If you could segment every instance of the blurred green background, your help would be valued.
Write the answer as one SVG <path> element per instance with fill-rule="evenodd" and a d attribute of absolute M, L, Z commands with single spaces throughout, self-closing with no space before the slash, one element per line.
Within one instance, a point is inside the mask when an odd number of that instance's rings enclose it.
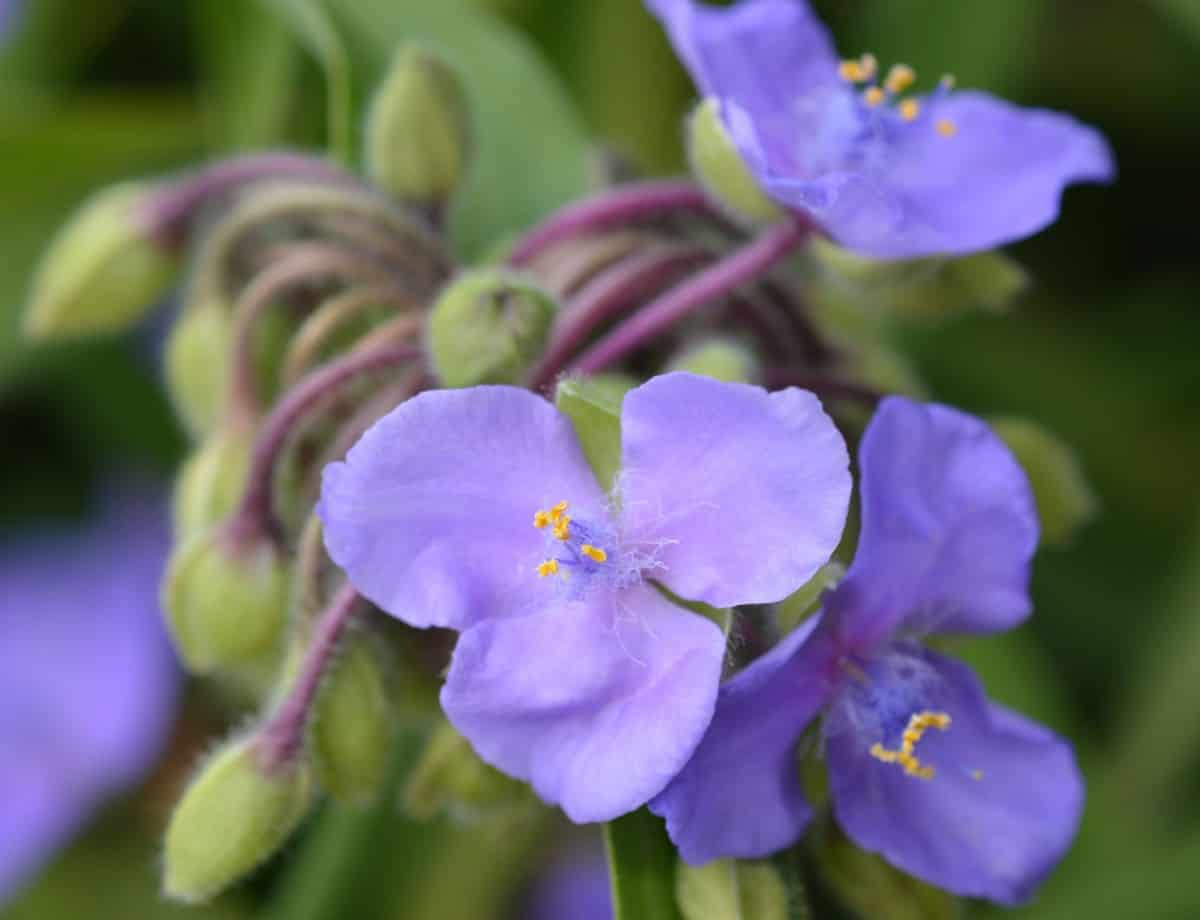
<path fill-rule="evenodd" d="M 1016 634 L 961 649 L 983 671 L 993 695 L 1047 722 L 1077 741 L 1090 785 L 1089 807 L 1078 845 L 1034 905 L 1016 915 L 1043 918 L 1200 917 L 1200 360 L 1200 234 L 1196 234 L 1200 150 L 1200 2 L 1193 0 L 826 0 L 816 3 L 848 54 L 865 50 L 1030 104 L 1070 111 L 1104 130 L 1116 149 L 1121 176 L 1114 187 L 1071 190 L 1058 225 L 1011 251 L 1033 274 L 1034 286 L 1009 315 L 979 313 L 943 323 L 906 323 L 890 332 L 908 350 L 940 399 L 980 413 L 1031 416 L 1055 430 L 1076 448 L 1100 499 L 1100 516 L 1068 549 L 1042 552 L 1035 575 L 1036 616 Z M 122 178 L 172 170 L 246 148 L 323 145 L 327 126 L 319 41 L 286 25 L 289 0 L 30 0 L 0 54 L 0 520 L 7 530 L 38 519 L 78 515 L 103 470 L 133 464 L 169 474 L 186 446 L 160 387 L 156 344 L 170 304 L 130 337 L 65 346 L 28 347 L 17 337 L 19 315 L 33 262 L 55 228 L 90 189 Z M 343 0 L 333 3 L 352 38 L 345 58 L 356 103 L 392 44 L 409 34 L 429 34 L 499 78 L 475 81 L 490 157 L 521 151 L 525 173 L 508 180 L 528 194 L 486 201 L 486 223 L 460 221 L 464 251 L 483 245 L 479 229 L 524 222 L 581 184 L 583 137 L 602 139 L 655 175 L 681 169 L 680 120 L 693 93 L 658 29 L 637 0 Z M 305 871 L 273 869 L 215 907 L 190 911 L 161 904 L 156 893 L 155 833 L 214 716 L 202 700 L 190 704 L 170 761 L 135 801 L 114 805 L 4 916 L 21 917 L 243 917 L 267 908 L 279 917 L 404 916 L 401 863 L 438 847 L 396 822 L 384 832 L 364 817 L 331 817 L 286 853 Z M 325 875 L 319 849 L 357 846 L 383 832 L 386 853 Z M 570 98 L 530 110 L 525 86 L 559 78 Z M 369 907 L 350 908 L 334 892 L 372 890 Z M 281 905 L 281 890 L 306 879 L 306 895 Z"/>

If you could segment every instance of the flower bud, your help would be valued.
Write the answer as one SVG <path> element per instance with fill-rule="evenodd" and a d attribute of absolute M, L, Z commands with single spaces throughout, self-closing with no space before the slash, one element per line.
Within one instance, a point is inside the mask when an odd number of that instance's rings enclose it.
<path fill-rule="evenodd" d="M 185 462 L 181 468 L 176 482 L 173 501 L 175 535 L 177 540 L 185 541 L 227 518 L 233 511 L 245 488 L 253 443 L 253 433 L 242 426 L 227 425 L 213 433 Z"/>
<path fill-rule="evenodd" d="M 763 861 L 714 860 L 699 867 L 679 863 L 675 881 L 676 901 L 683 920 L 726 920 L 730 918 L 744 918 L 748 920 L 786 920 L 790 916 L 788 891 L 779 873 L 770 863 Z"/>
<path fill-rule="evenodd" d="M 1016 418 L 999 418 L 991 421 L 993 429 L 1012 451 L 1028 476 L 1034 495 L 1041 526 L 1042 543 L 1058 546 L 1068 545 L 1077 532 L 1093 518 L 1097 511 L 1097 499 L 1075 452 L 1057 436 L 1032 421 Z"/>
<path fill-rule="evenodd" d="M 758 378 L 758 363 L 752 351 L 741 343 L 730 339 L 712 338 L 689 347 L 678 357 L 672 361 L 669 370 L 689 372 L 727 382 L 750 382 Z"/>
<path fill-rule="evenodd" d="M 408 814 L 417 820 L 428 820 L 443 812 L 459 820 L 468 821 L 512 807 L 528 804 L 532 795 L 526 785 L 508 777 L 481 761 L 464 738 L 448 722 L 442 722 L 434 731 L 422 756 L 414 768 L 404 792 L 404 807 Z"/>
<path fill-rule="evenodd" d="M 428 346 L 436 372 L 446 387 L 466 387 L 486 383 L 518 383 L 538 358 L 558 306 L 549 295 L 524 276 L 501 269 L 492 268 L 468 272 L 450 283 L 439 296 L 428 319 Z"/>
<path fill-rule="evenodd" d="M 137 225 L 136 210 L 151 188 L 148 184 L 133 182 L 105 188 L 83 204 L 61 229 L 44 254 L 35 273 L 24 323 L 25 334 L 35 339 L 58 339 L 121 331 L 139 320 L 165 291 L 178 265 L 174 254 L 159 246 Z"/>
<path fill-rule="evenodd" d="M 185 792 L 172 816 L 166 832 L 164 890 L 168 896 L 186 902 L 199 902 L 211 898 L 274 854 L 306 814 L 313 802 L 313 786 L 307 764 L 302 761 L 287 764 L 269 773 L 263 770 L 253 739 L 242 739 L 227 744 L 210 758 Z"/>
<path fill-rule="evenodd" d="M 719 99 L 707 98 L 700 102 L 687 120 L 687 151 L 692 174 L 701 183 L 712 198 L 723 206 L 734 217 L 753 224 L 769 223 L 782 217 L 781 209 L 766 196 L 734 145 L 722 120 Z"/>
<path fill-rule="evenodd" d="M 163 586 L 162 602 L 173 639 L 186 665 L 195 673 L 208 673 L 216 669 L 239 668 L 272 654 L 278 647 L 285 626 L 289 595 L 289 572 L 281 551 L 269 539 L 232 540 L 226 527 L 194 537 L 178 548 L 169 564 Z"/>
<path fill-rule="evenodd" d="M 395 732 L 396 717 L 389 690 L 382 648 L 363 632 L 356 632 L 348 638 L 319 691 L 309 729 L 309 748 L 320 784 L 334 799 L 351 804 L 368 804 L 377 797 L 384 783 Z"/>
<path fill-rule="evenodd" d="M 885 312 L 904 319 L 941 319 L 971 311 L 1004 312 L 1028 285 L 1029 277 L 1022 267 L 1002 252 L 985 252 L 952 259 L 938 257 L 913 260 L 879 261 L 861 257 L 822 239 L 814 239 L 811 249 L 812 256 L 825 271 L 826 281 L 842 289 L 869 309 Z"/>
<path fill-rule="evenodd" d="M 465 177 L 471 152 L 470 117 L 465 91 L 456 71 L 443 57 L 424 47 L 408 43 L 400 49 L 371 104 L 366 125 L 365 152 L 367 172 L 374 182 L 401 200 L 435 211 L 444 205 Z"/>
<path fill-rule="evenodd" d="M 194 438 L 201 438 L 213 429 L 224 405 L 229 373 L 228 366 L 232 329 L 232 308 L 218 299 L 208 299 L 189 305 L 172 329 L 167 340 L 165 356 L 165 375 L 169 394 L 185 427 Z"/>

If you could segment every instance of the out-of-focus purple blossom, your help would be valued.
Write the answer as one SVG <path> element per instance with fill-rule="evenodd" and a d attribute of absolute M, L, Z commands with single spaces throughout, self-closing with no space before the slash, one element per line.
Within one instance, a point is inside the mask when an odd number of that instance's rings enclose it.
<path fill-rule="evenodd" d="M 82 824 L 101 801 L 136 782 L 161 749 L 174 708 L 179 674 L 157 610 L 157 589 L 168 541 L 164 498 L 157 492 L 127 485 L 111 491 L 98 515 L 76 530 L 11 535 L 0 540 L 0 813 L 0 903 L 7 899 Z"/>
<path fill-rule="evenodd" d="M 0 0 L 0 44 L 2 44 L 15 23 L 19 10 L 22 5 L 22 0 Z"/>
<path fill-rule="evenodd" d="M 1115 172 L 1111 152 L 1101 134 L 1063 114 L 1017 107 L 980 92 L 955 92 L 948 77 L 930 94 L 904 98 L 916 75 L 904 65 L 891 69 L 880 83 L 877 62 L 870 56 L 840 63 L 830 35 L 803 0 L 744 0 L 729 8 L 712 7 L 698 0 L 646 0 L 647 7 L 658 17 L 701 92 L 717 101 L 730 138 L 765 192 L 778 203 L 811 219 L 843 246 L 869 256 L 891 258 L 967 253 L 994 247 L 1032 234 L 1056 220 L 1064 187 L 1075 182 L 1109 180 Z"/>
<path fill-rule="evenodd" d="M 608 820 L 646 803 L 686 763 L 712 716 L 726 643 L 713 622 L 676 604 L 656 587 L 661 583 L 678 597 L 719 607 L 779 600 L 796 590 L 829 558 L 842 530 L 850 486 L 844 442 L 812 393 L 794 389 L 775 392 L 683 374 L 668 374 L 627 393 L 621 415 L 622 467 L 615 496 L 606 497 L 589 468 L 569 420 L 541 397 L 506 386 L 422 393 L 379 421 L 340 462 L 326 468 L 319 509 L 329 552 L 364 596 L 410 625 L 448 627 L 461 632 L 441 698 L 447 716 L 484 760 L 524 781 L 577 822 Z"/>
<path fill-rule="evenodd" d="M 918 637 L 931 633 L 984 634 L 1013 628 L 1029 614 L 1028 579 L 1039 527 L 1026 476 L 1002 442 L 979 420 L 949 408 L 892 397 L 882 402 L 860 445 L 862 529 L 855 561 L 816 617 L 722 687 L 712 727 L 681 775 L 649 806 L 666 820 L 684 859 L 696 863 L 719 857 L 760 857 L 797 840 L 812 815 L 799 783 L 797 742 L 819 715 L 821 728 L 810 735 L 827 761 L 834 814 L 850 838 L 899 868 L 948 891 L 1009 904 L 1025 900 L 1064 854 L 1078 829 L 1084 788 L 1069 745 L 1044 728 L 990 702 L 970 669 L 920 645 Z"/>
<path fill-rule="evenodd" d="M 585 850 L 573 851 L 551 865 L 537 881 L 529 895 L 526 909 L 521 916 L 522 920 L 612 920 L 613 911 L 609 877 L 602 849 L 598 845 Z"/>

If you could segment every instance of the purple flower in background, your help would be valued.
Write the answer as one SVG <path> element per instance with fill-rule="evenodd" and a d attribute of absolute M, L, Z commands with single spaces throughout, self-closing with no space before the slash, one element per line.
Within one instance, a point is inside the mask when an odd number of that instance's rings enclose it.
<path fill-rule="evenodd" d="M 775 392 L 678 373 L 655 378 L 625 396 L 621 418 L 623 467 L 614 497 L 606 497 L 588 466 L 569 420 L 540 397 L 508 386 L 430 392 L 415 397 L 377 423 L 341 462 L 327 466 L 319 508 L 329 552 L 365 597 L 410 625 L 446 627 L 462 631 L 441 697 L 447 716 L 485 761 L 524 781 L 578 822 L 607 820 L 644 804 L 686 763 L 712 717 L 724 653 L 724 637 L 713 623 L 671 601 L 655 583 L 683 598 L 721 607 L 783 599 L 804 583 L 829 557 L 842 530 L 850 485 L 844 443 L 813 394 L 795 389 Z"/>
<path fill-rule="evenodd" d="M 0 43 L 6 38 L 14 23 L 20 6 L 21 6 L 21 0 L 0 0 Z"/>
<path fill-rule="evenodd" d="M 1069 745 L 1047 730 L 988 701 L 970 669 L 923 647 L 917 640 L 928 633 L 984 634 L 1012 628 L 1029 614 L 1028 579 L 1039 528 L 1029 486 L 1015 459 L 983 422 L 954 410 L 893 397 L 883 401 L 860 446 L 862 527 L 856 559 L 820 614 L 722 687 L 712 726 L 687 768 L 649 807 L 663 817 L 685 860 L 696 863 L 719 857 L 759 857 L 797 840 L 812 814 L 798 783 L 797 742 L 818 714 L 834 815 L 852 840 L 903 870 L 951 892 L 1011 904 L 1025 899 L 1067 850 L 1080 820 L 1084 789 Z"/>
<path fill-rule="evenodd" d="M 895 258 L 975 252 L 1026 237 L 1056 220 L 1063 188 L 1073 182 L 1109 180 L 1115 172 L 1110 151 L 1101 135 L 1064 114 L 1019 108 L 980 92 L 953 92 L 949 77 L 926 97 L 903 97 L 916 77 L 905 65 L 893 67 L 879 84 L 877 62 L 870 56 L 839 63 L 831 37 L 803 0 L 745 0 L 729 8 L 717 8 L 692 0 L 645 0 L 650 10 L 662 21 L 675 48 L 702 93 L 717 100 L 726 127 L 741 156 L 765 192 L 778 203 L 813 220 L 839 244 L 869 256 Z"/>
<path fill-rule="evenodd" d="M 528 899 L 527 909 L 520 915 L 523 920 L 612 920 L 614 915 L 607 867 L 602 848 L 599 845 L 568 853 L 565 858 L 557 859 L 535 883 Z"/>
<path fill-rule="evenodd" d="M 125 487 L 111 494 L 101 514 L 77 531 L 6 539 L 0 546 L 0 810 L 0 902 L 4 901 L 79 827 L 102 800 L 135 782 L 158 753 L 169 727 L 175 699 L 177 671 L 157 607 L 158 581 L 165 558 L 168 534 L 163 498 Z"/>

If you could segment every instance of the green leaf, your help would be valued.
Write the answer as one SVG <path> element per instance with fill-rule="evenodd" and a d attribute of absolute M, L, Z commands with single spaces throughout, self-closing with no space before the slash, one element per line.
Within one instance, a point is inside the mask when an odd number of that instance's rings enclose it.
<path fill-rule="evenodd" d="M 605 824 L 605 835 L 615 920 L 684 920 L 677 905 L 675 896 L 677 856 L 661 820 L 643 808 Z"/>
<path fill-rule="evenodd" d="M 621 458 L 620 409 L 622 397 L 634 384 L 633 380 L 617 375 L 603 375 L 589 378 L 564 379 L 557 387 L 555 401 L 557 408 L 571 420 L 586 457 L 603 488 L 608 491 L 613 488 Z"/>
<path fill-rule="evenodd" d="M 442 53 L 464 78 L 474 123 L 475 150 L 467 183 L 450 210 L 450 233 L 465 256 L 472 257 L 506 233 L 529 225 L 554 208 L 583 193 L 588 187 L 588 137 L 583 123 L 567 95 L 533 46 L 524 37 L 485 12 L 457 0 L 324 0 L 336 24 L 340 26 L 355 69 L 356 97 L 360 104 L 383 76 L 396 48 L 405 40 L 423 41 Z"/>
<path fill-rule="evenodd" d="M 778 871 L 769 863 L 732 860 L 716 860 L 700 866 L 679 865 L 676 880 L 677 901 L 684 920 L 788 920 L 788 894 Z"/>
<path fill-rule="evenodd" d="M 326 82 L 327 126 L 330 150 L 335 157 L 346 165 L 350 165 L 353 155 L 354 96 L 353 73 L 346 44 L 331 20 L 325 7 L 317 0 L 260 0 L 284 19 L 292 28 L 296 36 L 308 49 L 321 66 Z"/>

